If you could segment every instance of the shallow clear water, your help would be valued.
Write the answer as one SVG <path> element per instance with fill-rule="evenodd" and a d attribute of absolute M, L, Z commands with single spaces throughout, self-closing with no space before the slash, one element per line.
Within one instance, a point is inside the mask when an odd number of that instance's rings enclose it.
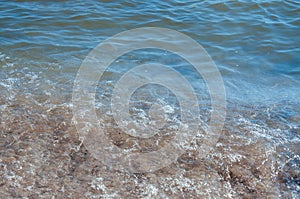
<path fill-rule="evenodd" d="M 228 106 L 228 114 L 225 125 L 223 144 L 228 146 L 235 145 L 235 141 L 224 141 L 230 138 L 252 143 L 261 143 L 271 158 L 270 167 L 278 167 L 273 176 L 279 188 L 279 193 L 291 197 L 299 196 L 299 176 L 300 80 L 300 14 L 300 4 L 297 0 L 277 1 L 228 1 L 224 3 L 219 1 L 173 1 L 169 2 L 153 1 L 132 1 L 128 0 L 120 2 L 106 1 L 102 2 L 94 1 L 60 1 L 50 3 L 43 1 L 0 1 L 0 80 L 1 142 L 5 143 L 9 136 L 18 136 L 21 132 L 51 135 L 64 124 L 72 129 L 71 99 L 74 79 L 82 61 L 93 48 L 105 39 L 122 31 L 146 26 L 170 28 L 186 34 L 201 44 L 214 60 L 222 75 L 226 91 Z M 156 62 L 168 65 L 182 73 L 191 83 L 197 92 L 204 121 L 209 119 L 209 97 L 203 79 L 181 58 L 170 53 L 156 50 L 135 51 L 125 55 L 112 65 L 103 80 L 109 80 L 109 86 L 106 81 L 99 82 L 96 99 L 96 103 L 99 117 L 107 112 L 112 86 L 126 70 L 143 63 Z M 162 91 L 165 95 L 150 89 L 150 98 L 154 96 L 159 97 L 177 107 L 176 99 L 166 91 Z M 156 186 L 157 193 L 174 195 L 178 197 L 189 196 L 184 194 L 183 187 L 193 182 L 188 181 L 175 191 L 163 191 L 162 187 Z M 147 98 L 147 88 L 136 100 L 143 105 L 143 99 Z M 230 181 L 233 190 L 238 193 L 242 192 L 237 185 Z M 9 155 L 2 143 L 1 154 L 3 158 Z M 165 174 L 157 174 L 165 177 L 164 181 L 175 186 Z M 229 147 L 228 155 L 239 151 Z M 60 133 L 68 137 L 69 131 L 65 129 Z M 217 197 L 220 192 L 216 191 L 211 195 Z M 266 196 L 266 192 L 258 191 L 261 196 Z M 45 147 L 53 141 L 50 137 Z M 245 152 L 254 153 L 247 149 L 240 149 Z M 192 197 L 201 196 L 197 191 Z M 176 174 L 181 179 L 179 170 Z M 144 180 L 145 186 L 150 183 Z M 245 186 L 253 187 L 251 183 Z M 111 127 L 109 121 L 106 126 Z"/>

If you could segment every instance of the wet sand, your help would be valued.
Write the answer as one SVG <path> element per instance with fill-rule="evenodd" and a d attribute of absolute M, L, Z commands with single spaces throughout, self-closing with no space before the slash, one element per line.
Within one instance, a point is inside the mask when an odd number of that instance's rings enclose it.
<path fill-rule="evenodd" d="M 299 143 L 296 139 L 299 134 L 299 127 L 291 127 L 285 126 L 286 122 L 278 117 L 278 110 L 270 110 L 266 107 L 242 107 L 230 106 L 227 118 L 223 132 L 216 146 L 207 157 L 198 157 L 197 145 L 187 151 L 172 164 L 153 173 L 131 174 L 113 170 L 100 162 L 89 153 L 79 139 L 75 128 L 72 122 L 72 113 L 70 108 L 60 105 L 50 110 L 37 109 L 32 106 L 25 106 L 21 103 L 17 104 L 6 102 L 1 101 L 1 105 L 7 108 L 2 108 L 0 149 L 1 155 L 0 170 L 1 174 L 0 189 L 2 197 L 9 198 L 52 198 L 114 198 L 279 198 L 297 198 L 299 194 Z M 119 132 L 117 137 L 112 133 L 116 130 L 112 128 L 110 136 L 113 143 L 122 148 L 133 147 L 123 142 L 129 136 Z M 299 117 L 285 118 L 291 124 L 299 122 Z M 140 147 L 155 150 L 144 142 L 140 142 Z M 289 131 L 294 137 L 295 143 L 285 136 Z M 265 115 L 269 111 L 269 117 Z"/>

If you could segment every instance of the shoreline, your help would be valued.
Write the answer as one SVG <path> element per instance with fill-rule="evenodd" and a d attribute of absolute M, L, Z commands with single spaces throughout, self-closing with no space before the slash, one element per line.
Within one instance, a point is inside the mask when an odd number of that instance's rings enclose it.
<path fill-rule="evenodd" d="M 39 112 L 31 116 L 20 104 L 13 107 L 7 113 L 10 117 L 10 121 L 3 121 L 5 113 L 3 115 L 0 128 L 1 136 L 1 175 L 3 176 L 0 187 L 3 196 L 25 197 L 42 195 L 46 197 L 52 195 L 59 197 L 65 196 L 76 197 L 87 197 L 99 195 L 110 197 L 116 196 L 123 197 L 129 197 L 126 192 L 128 188 L 137 195 L 141 197 L 146 195 L 151 196 L 165 195 L 171 197 L 219 197 L 223 196 L 246 197 L 274 197 L 278 196 L 287 197 L 296 196 L 299 185 L 299 170 L 295 165 L 299 160 L 299 150 L 296 145 L 299 141 L 299 126 L 289 127 L 282 125 L 286 121 L 276 115 L 281 111 L 280 107 L 271 115 L 263 114 L 269 108 L 263 109 L 243 108 L 229 109 L 223 132 L 215 148 L 205 157 L 197 157 L 197 150 L 191 150 L 179 157 L 176 162 L 153 173 L 135 174 L 122 173 L 111 169 L 92 157 L 79 140 L 76 130 L 71 121 L 72 113 L 69 108 L 61 106 L 48 112 L 46 120 Z M 111 137 L 113 143 L 127 145 L 124 141 L 125 135 Z M 286 125 L 299 123 L 299 118 L 291 118 L 291 122 Z M 215 187 L 213 191 L 205 195 L 208 186 Z M 252 122 L 260 120 L 261 124 Z M 230 104 L 233 108 L 237 104 Z M 36 112 L 31 109 L 31 113 Z M 167 185 L 171 188 L 167 189 Z"/>

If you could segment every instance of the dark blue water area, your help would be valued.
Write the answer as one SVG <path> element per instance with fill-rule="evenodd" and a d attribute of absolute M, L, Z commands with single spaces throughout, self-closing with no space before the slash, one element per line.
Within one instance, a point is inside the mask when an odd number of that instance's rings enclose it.
<path fill-rule="evenodd" d="M 226 88 L 228 100 L 235 101 L 263 103 L 272 103 L 284 100 L 295 102 L 299 101 L 300 93 L 299 89 L 300 81 L 299 55 L 300 51 L 299 44 L 300 21 L 299 17 L 300 5 L 298 1 L 274 1 L 270 2 L 256 1 L 228 1 L 224 3 L 216 1 L 174 1 L 170 2 L 152 1 L 143 2 L 129 1 L 117 2 L 107 1 L 103 2 L 93 1 L 86 2 L 76 1 L 58 1 L 54 2 L 34 1 L 13 1 L 5 2 L 0 3 L 0 20 L 1 27 L 0 38 L 1 44 L 0 51 L 14 60 L 17 70 L 28 65 L 29 70 L 42 71 L 46 78 L 53 79 L 52 70 L 67 81 L 73 78 L 82 61 L 89 51 L 102 41 L 120 32 L 134 28 L 148 26 L 170 28 L 186 34 L 195 40 L 205 48 L 217 65 L 223 77 Z"/>

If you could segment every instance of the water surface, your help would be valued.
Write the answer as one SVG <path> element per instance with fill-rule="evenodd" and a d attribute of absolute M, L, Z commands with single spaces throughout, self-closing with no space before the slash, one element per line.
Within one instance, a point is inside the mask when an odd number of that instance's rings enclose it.
<path fill-rule="evenodd" d="M 132 195 L 139 197 L 220 197 L 225 196 L 255 197 L 278 196 L 290 198 L 299 196 L 299 180 L 300 78 L 300 14 L 300 4 L 297 0 L 275 1 L 171 1 L 167 2 L 155 1 L 134 1 L 128 0 L 120 2 L 106 1 L 61 1 L 56 2 L 34 1 L 0 1 L 0 93 L 1 171 L 6 181 L 0 188 L 5 195 L 18 196 L 29 196 L 35 192 L 47 194 L 63 195 L 62 186 L 72 196 L 91 197 L 98 194 L 109 197 L 126 196 L 126 183 L 131 183 Z M 71 102 L 73 82 L 82 61 L 92 49 L 105 39 L 122 31 L 145 26 L 170 28 L 186 34 L 201 44 L 214 60 L 223 77 L 228 103 L 228 114 L 223 135 L 218 146 L 206 162 L 212 167 L 212 179 L 202 178 L 197 169 L 209 167 L 186 157 L 180 158 L 176 164 L 150 176 L 124 176 L 117 174 L 117 178 L 127 179 L 118 186 L 114 180 L 110 184 L 104 180 L 116 177 L 112 171 L 105 170 L 103 165 L 98 166 L 99 173 L 90 174 L 98 162 L 90 157 L 86 160 L 82 147 L 76 151 L 76 146 L 80 146 L 72 121 Z M 109 97 L 114 84 L 126 70 L 143 63 L 156 62 L 168 65 L 182 73 L 191 83 L 197 92 L 202 113 L 202 120 L 209 120 L 209 96 L 203 80 L 183 59 L 168 52 L 148 50 L 129 53 L 114 63 L 98 86 L 96 99 L 98 115 L 104 115 L 109 107 Z M 175 107 L 179 106 L 170 91 L 154 92 L 154 87 L 137 93 L 136 99 L 141 112 L 147 101 L 138 101 L 148 96 L 161 98 Z M 113 123 L 107 122 L 112 140 L 122 148 L 131 148 L 133 144 L 120 142 L 126 138 L 114 134 L 116 127 Z M 85 181 L 74 165 L 76 161 L 87 174 Z M 57 181 L 58 187 L 50 187 L 48 192 L 43 189 L 43 183 L 47 186 Z M 136 150 L 150 150 L 143 141 Z M 206 187 L 199 181 L 214 184 L 217 188 Z M 82 182 L 88 191 L 77 192 Z M 52 165 L 48 172 L 41 173 L 47 165 Z M 238 171 L 245 169 L 245 173 L 239 174 Z M 11 156 L 15 159 L 10 161 L 6 159 Z M 23 156 L 20 150 L 27 151 Z M 22 167 L 25 171 L 17 172 Z M 57 147 L 66 152 L 61 153 Z M 12 192 L 14 186 L 19 187 Z M 69 176 L 75 176 L 72 181 Z M 259 182 L 266 184 L 259 186 Z M 165 189 L 168 184 L 171 188 Z M 40 172 L 40 176 L 34 176 Z"/>

